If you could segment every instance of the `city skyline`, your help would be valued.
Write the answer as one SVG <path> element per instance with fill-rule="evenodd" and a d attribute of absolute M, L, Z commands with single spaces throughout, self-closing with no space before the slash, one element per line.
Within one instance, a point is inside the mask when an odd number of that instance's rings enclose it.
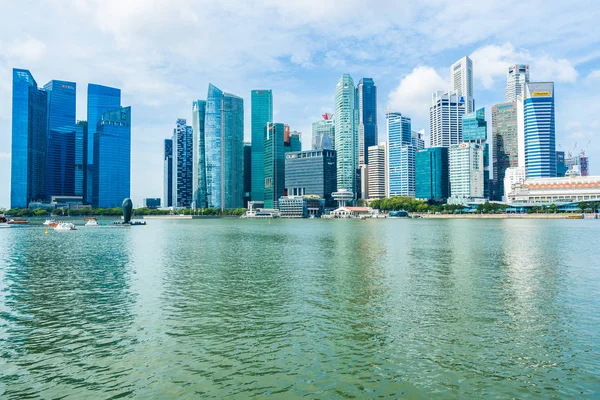
<path fill-rule="evenodd" d="M 21 26 L 10 21 L 0 29 L 5 33 L 2 37 L 8 51 L 0 55 L 0 71 L 6 84 L 0 86 L 0 133 L 7 146 L 0 150 L 0 207 L 9 207 L 11 100 L 9 79 L 13 67 L 27 69 L 35 76 L 39 85 L 54 79 L 77 83 L 76 120 L 86 120 L 85 92 L 88 81 L 122 89 L 122 104 L 131 105 L 135 112 L 132 122 L 132 160 L 131 193 L 137 206 L 143 197 L 160 197 L 162 193 L 162 154 L 166 132 L 170 132 L 176 118 L 192 119 L 190 104 L 195 99 L 204 98 L 207 84 L 211 80 L 224 91 L 237 94 L 245 100 L 244 140 L 250 140 L 250 90 L 260 88 L 273 89 L 273 120 L 284 122 L 303 134 L 303 149 L 309 149 L 312 123 L 321 119 L 321 114 L 334 111 L 333 92 L 340 75 L 348 72 L 357 83 L 362 77 L 373 77 L 378 87 L 378 132 L 385 132 L 385 104 L 411 118 L 415 129 L 428 128 L 427 106 L 434 90 L 449 89 L 448 68 L 455 62 L 467 54 L 473 61 L 475 107 L 486 107 L 486 121 L 490 122 L 492 105 L 503 103 L 507 67 L 516 64 L 529 64 L 532 82 L 554 81 L 556 93 L 556 134 L 557 150 L 570 151 L 577 141 L 576 153 L 593 141 L 586 151 L 591 159 L 590 174 L 598 174 L 599 144 L 593 139 L 600 126 L 593 107 L 600 83 L 599 55 L 590 50 L 594 41 L 582 33 L 562 40 L 566 27 L 545 30 L 545 38 L 532 34 L 528 37 L 519 36 L 523 31 L 500 25 L 491 18 L 500 5 L 490 5 L 478 12 L 477 19 L 491 19 L 484 26 L 469 14 L 464 19 L 478 28 L 469 40 L 458 40 L 417 31 L 417 42 L 424 44 L 425 52 L 419 52 L 414 45 L 391 43 L 400 33 L 376 47 L 379 52 L 364 53 L 375 39 L 385 36 L 385 28 L 354 32 L 347 29 L 357 18 L 344 12 L 340 17 L 340 29 L 331 33 L 332 37 L 354 46 L 336 46 L 334 39 L 327 39 L 317 48 L 310 48 L 304 28 L 296 19 L 292 19 L 292 30 L 277 38 L 260 63 L 250 67 L 240 64 L 244 57 L 255 60 L 240 44 L 231 44 L 223 60 L 200 67 L 191 62 L 179 64 L 182 74 L 170 74 L 175 66 L 166 61 L 173 51 L 167 43 L 144 29 L 138 32 L 125 28 L 130 25 L 138 26 L 145 17 L 161 23 L 159 30 L 166 33 L 173 22 L 168 20 L 174 13 L 159 6 L 154 11 L 142 5 L 135 15 L 127 5 L 120 20 L 102 22 L 100 17 L 82 31 L 81 37 L 71 38 L 73 26 L 61 26 L 51 36 L 43 33 L 49 23 L 37 18 L 38 25 Z M 132 50 L 128 41 L 142 38 L 141 49 L 156 46 L 156 59 L 142 58 L 142 65 L 126 53 Z M 530 6 L 542 18 L 560 12 L 565 17 L 573 16 L 566 7 L 542 3 L 525 5 L 524 16 Z M 288 17 L 308 5 L 259 6 L 249 20 L 254 21 L 266 9 Z M 429 12 L 434 21 L 441 19 L 451 5 L 438 9 L 422 5 L 407 8 Z M 576 17 L 580 23 L 567 29 L 587 31 L 594 12 Z M 309 25 L 327 18 L 327 10 L 312 10 L 306 18 Z M 67 37 L 74 53 L 81 48 L 80 57 L 58 51 Z M 87 10 L 80 5 L 73 10 L 76 15 L 88 15 L 96 9 L 90 4 Z M 381 8 L 373 5 L 373 18 L 388 20 Z M 186 39 L 179 27 L 173 34 L 186 49 Z M 407 18 L 406 26 L 392 25 L 404 32 L 415 30 L 409 26 L 414 17 Z M 260 30 L 247 36 L 263 38 L 270 30 Z M 101 45 L 86 54 L 90 40 Z M 177 12 L 174 20 L 188 26 L 186 20 Z M 52 15 L 41 4 L 37 14 Z M 193 56 L 184 51 L 183 61 L 194 61 Z M 199 10 L 183 4 L 194 15 L 200 15 Z M 320 27 L 316 33 L 317 39 L 326 35 Z M 210 54 L 214 45 L 207 44 L 206 53 Z M 208 14 L 223 12 L 218 6 Z M 538 31 L 529 24 L 526 32 Z M 19 16 L 22 11 L 14 9 L 12 15 Z M 392 50 L 401 50 L 398 56 L 391 55 Z M 238 11 L 228 10 L 232 19 Z M 515 27 L 522 20 L 515 18 Z"/>

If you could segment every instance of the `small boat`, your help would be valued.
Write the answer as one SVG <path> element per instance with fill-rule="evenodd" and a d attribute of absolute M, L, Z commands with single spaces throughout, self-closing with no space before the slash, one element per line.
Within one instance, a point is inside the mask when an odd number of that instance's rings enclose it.
<path fill-rule="evenodd" d="M 8 220 L 7 224 L 12 225 L 25 225 L 29 224 L 29 221 L 28 221 L 23 218 L 16 217 L 9 220 Z"/>
<path fill-rule="evenodd" d="M 47 219 L 43 224 L 44 226 L 48 226 L 53 227 L 58 225 L 58 222 L 56 220 L 52 219 Z"/>
<path fill-rule="evenodd" d="M 74 224 L 69 222 L 59 222 L 54 228 L 55 231 L 67 231 L 76 230 L 76 228 Z"/>
<path fill-rule="evenodd" d="M 85 226 L 90 227 L 92 227 L 99 226 L 99 225 L 96 218 L 86 218 L 86 222 Z"/>
<path fill-rule="evenodd" d="M 584 216 L 580 214 L 574 214 L 573 215 L 569 215 L 568 214 L 567 219 L 584 219 Z"/>

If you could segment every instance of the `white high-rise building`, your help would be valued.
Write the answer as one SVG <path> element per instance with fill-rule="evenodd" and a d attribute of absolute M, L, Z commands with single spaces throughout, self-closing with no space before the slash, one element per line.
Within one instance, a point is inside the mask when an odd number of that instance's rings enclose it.
<path fill-rule="evenodd" d="M 432 94 L 432 104 L 430 108 L 430 147 L 448 147 L 455 144 L 460 144 L 462 141 L 462 116 L 466 111 L 466 106 L 465 99 L 456 92 L 452 91 L 446 92 L 442 91 L 438 91 Z"/>
<path fill-rule="evenodd" d="M 522 95 L 525 85 L 525 84 L 529 82 L 529 66 L 524 64 L 517 64 L 509 67 L 507 75 L 507 83 L 505 91 L 505 102 L 513 102 L 517 101 L 517 97 Z"/>
<path fill-rule="evenodd" d="M 463 97 L 466 104 L 466 112 L 468 113 L 474 111 L 475 107 L 473 93 L 473 61 L 467 56 L 465 56 L 457 61 L 451 66 L 450 71 L 451 90 L 456 92 L 461 97 Z"/>
<path fill-rule="evenodd" d="M 335 121 L 334 125 L 335 133 L 335 149 L 337 153 L 337 185 L 338 191 L 344 189 L 349 192 L 356 194 L 357 189 L 356 184 L 356 179 L 358 163 L 358 145 L 357 116 L 355 98 L 356 93 L 352 77 L 348 74 L 343 74 L 338 81 L 335 91 Z"/>
<path fill-rule="evenodd" d="M 451 198 L 447 201 L 450 203 L 458 204 L 475 199 L 484 197 L 484 147 L 476 143 L 463 143 L 450 146 L 449 151 L 449 167 Z"/>
<path fill-rule="evenodd" d="M 386 197 L 387 177 L 387 170 L 386 166 L 387 162 L 387 146 L 385 142 L 378 145 L 368 147 L 368 156 L 369 162 L 367 167 L 368 171 L 367 175 L 368 177 L 368 200 L 380 199 Z"/>
<path fill-rule="evenodd" d="M 416 151 L 421 150 L 425 148 L 424 135 L 425 137 L 425 130 L 423 129 L 419 131 L 416 131 L 412 130 L 411 139 L 412 144 L 415 148 Z"/>

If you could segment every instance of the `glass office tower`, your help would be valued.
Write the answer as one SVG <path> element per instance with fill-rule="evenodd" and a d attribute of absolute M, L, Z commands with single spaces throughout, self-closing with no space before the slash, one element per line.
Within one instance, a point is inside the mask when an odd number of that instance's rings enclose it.
<path fill-rule="evenodd" d="M 267 122 L 273 122 L 273 99 L 271 90 L 251 90 L 251 115 L 252 171 L 252 187 L 251 200 L 256 201 L 264 201 L 264 130 Z"/>
<path fill-rule="evenodd" d="M 284 124 L 280 123 L 267 123 L 264 130 L 264 208 L 278 208 L 278 201 L 281 196 L 284 196 L 285 180 L 285 160 L 284 137 Z"/>
<path fill-rule="evenodd" d="M 325 150 L 313 150 L 298 152 L 292 152 L 285 154 L 285 192 L 290 196 L 317 195 L 324 199 L 327 207 L 334 207 L 336 204 L 331 194 L 336 191 L 337 186 L 336 165 L 337 156 L 335 150 Z"/>
<path fill-rule="evenodd" d="M 356 98 L 358 105 L 358 161 L 359 165 L 368 164 L 368 148 L 378 144 L 377 117 L 377 87 L 372 78 L 362 78 L 356 88 Z"/>
<path fill-rule="evenodd" d="M 53 196 L 75 196 L 75 163 L 76 141 L 76 84 L 72 82 L 53 80 L 44 85 L 44 89 L 48 94 L 48 141 L 46 165 L 46 200 L 50 201 Z"/>
<path fill-rule="evenodd" d="M 92 188 L 93 186 L 94 160 L 94 150 L 95 134 L 102 116 L 104 113 L 121 108 L 121 90 L 119 89 L 95 84 L 88 84 L 87 111 L 88 130 L 87 145 L 87 163 L 85 175 L 85 200 L 90 203 L 93 198 Z"/>
<path fill-rule="evenodd" d="M 553 82 L 541 82 L 539 83 L 526 83 L 525 86 L 523 103 L 524 123 L 524 150 L 526 177 L 530 178 L 556 177 L 555 117 L 554 102 L 554 86 Z"/>
<path fill-rule="evenodd" d="M 47 135 L 47 92 L 39 89 L 35 80 L 28 70 L 18 69 L 13 69 L 12 108 L 11 190 L 11 208 L 24 208 L 32 201 L 43 201 L 46 197 L 46 179 L 45 175 L 46 165 Z"/>
<path fill-rule="evenodd" d="M 193 149 L 193 200 L 197 208 L 204 208 L 208 206 L 207 199 L 206 176 L 205 147 L 205 127 L 206 105 L 206 101 L 202 100 L 193 101 L 192 108 Z"/>
<path fill-rule="evenodd" d="M 176 123 L 176 127 L 173 132 L 173 177 L 172 181 L 173 187 L 173 206 L 178 207 L 189 207 L 192 205 L 193 183 L 193 132 L 192 127 L 186 125 L 186 119 L 177 119 Z"/>
<path fill-rule="evenodd" d="M 416 167 L 416 191 L 415 198 L 440 202 L 446 200 L 449 196 L 449 169 L 448 165 L 449 157 L 448 147 L 433 147 L 417 151 L 415 159 Z"/>
<path fill-rule="evenodd" d="M 163 203 L 165 207 L 173 207 L 173 139 L 165 139 L 164 142 L 163 165 Z"/>
<path fill-rule="evenodd" d="M 131 107 L 124 107 L 119 109 L 106 112 L 100 117 L 94 137 L 94 168 L 92 194 L 92 205 L 96 208 L 103 208 L 120 207 L 124 199 L 130 197 L 130 174 L 131 152 Z"/>
<path fill-rule="evenodd" d="M 352 77 L 348 74 L 343 74 L 336 85 L 335 94 L 335 148 L 337 155 L 337 177 L 338 191 L 344 189 L 356 195 L 357 190 L 357 186 L 358 150 L 357 118 L 355 96 L 355 89 Z"/>

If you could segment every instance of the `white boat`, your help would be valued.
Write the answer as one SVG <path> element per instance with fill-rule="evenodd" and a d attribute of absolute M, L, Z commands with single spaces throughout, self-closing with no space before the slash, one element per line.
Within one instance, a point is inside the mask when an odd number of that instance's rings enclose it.
<path fill-rule="evenodd" d="M 65 231 L 76 230 L 76 228 L 74 224 L 69 222 L 59 222 L 57 226 L 54 227 L 54 230 L 57 231 Z"/>
<path fill-rule="evenodd" d="M 86 222 L 85 226 L 90 227 L 92 227 L 99 226 L 99 225 L 96 219 L 90 219 Z"/>
<path fill-rule="evenodd" d="M 45 226 L 56 226 L 59 224 L 53 219 L 48 219 L 42 224 Z"/>

